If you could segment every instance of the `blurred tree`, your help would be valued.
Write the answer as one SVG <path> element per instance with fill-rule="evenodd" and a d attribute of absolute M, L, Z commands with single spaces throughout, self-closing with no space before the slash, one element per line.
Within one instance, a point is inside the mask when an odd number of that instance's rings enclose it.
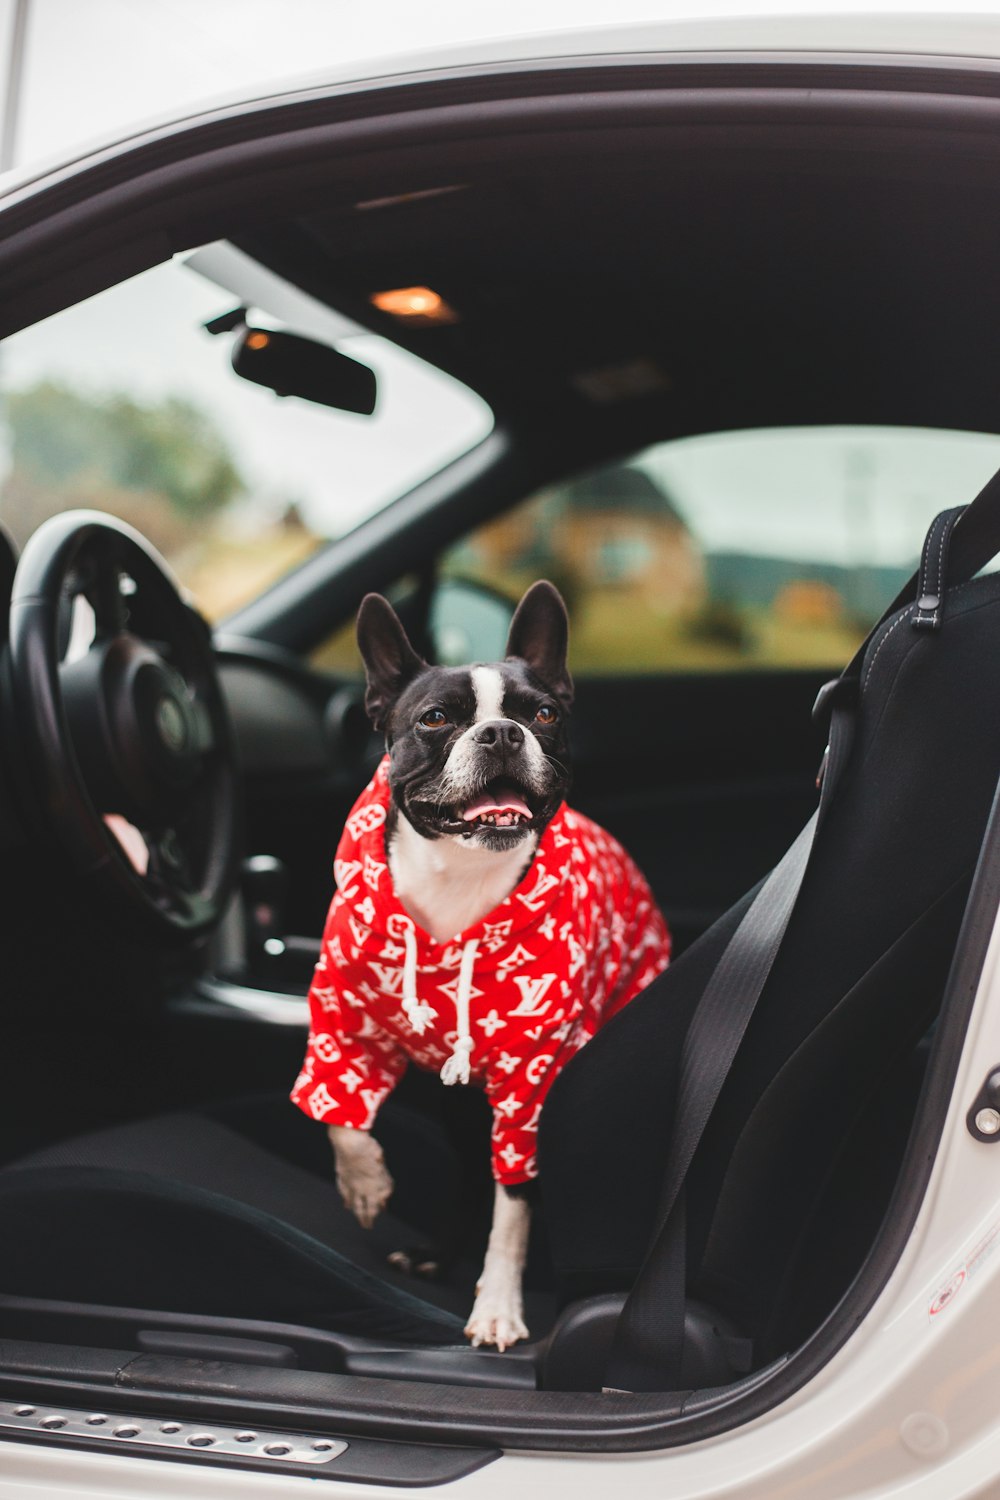
<path fill-rule="evenodd" d="M 90 396 L 48 380 L 7 396 L 6 408 L 10 439 L 11 468 L 0 496 L 0 509 L 20 543 L 48 516 L 75 506 L 96 506 L 138 524 L 155 544 L 170 552 L 213 513 L 222 510 L 245 486 L 224 439 L 210 420 L 191 403 L 175 396 L 147 406 L 125 395 Z"/>

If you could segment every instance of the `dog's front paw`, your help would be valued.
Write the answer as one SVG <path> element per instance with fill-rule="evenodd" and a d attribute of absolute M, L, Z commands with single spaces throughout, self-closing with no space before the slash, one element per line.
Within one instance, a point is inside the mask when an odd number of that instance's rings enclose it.
<path fill-rule="evenodd" d="M 364 1229 L 371 1228 L 378 1215 L 385 1207 L 394 1189 L 394 1182 L 385 1165 L 382 1148 L 368 1132 L 340 1127 L 330 1127 L 329 1134 L 335 1151 L 336 1182 L 344 1203 Z"/>
<path fill-rule="evenodd" d="M 471 1315 L 464 1331 L 474 1347 L 493 1345 L 501 1352 L 518 1341 L 529 1337 L 529 1331 L 523 1319 L 520 1297 L 512 1294 L 506 1296 L 491 1294 L 485 1290 L 477 1296 Z"/>

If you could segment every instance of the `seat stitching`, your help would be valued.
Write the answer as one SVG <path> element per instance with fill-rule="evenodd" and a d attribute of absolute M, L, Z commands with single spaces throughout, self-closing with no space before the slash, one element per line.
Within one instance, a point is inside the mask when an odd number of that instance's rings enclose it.
<path fill-rule="evenodd" d="M 898 625 L 902 624 L 916 608 L 915 604 L 911 603 L 888 629 L 880 641 L 870 662 L 864 676 L 861 689 L 862 694 L 866 690 L 878 656 L 883 646 Z M 950 598 L 977 586 L 984 580 L 975 578 L 953 586 L 949 588 L 948 593 Z M 997 601 L 983 600 L 984 604 Z"/>
<path fill-rule="evenodd" d="M 946 542 L 950 529 L 943 515 L 940 519 L 940 541 L 938 553 L 938 560 L 934 593 L 938 600 L 932 619 L 935 626 L 939 623 L 942 599 L 944 551 Z"/>
<path fill-rule="evenodd" d="M 910 604 L 886 632 L 879 644 L 871 660 L 862 685 L 862 693 L 865 691 L 883 647 L 892 634 L 912 613 L 914 606 Z"/>

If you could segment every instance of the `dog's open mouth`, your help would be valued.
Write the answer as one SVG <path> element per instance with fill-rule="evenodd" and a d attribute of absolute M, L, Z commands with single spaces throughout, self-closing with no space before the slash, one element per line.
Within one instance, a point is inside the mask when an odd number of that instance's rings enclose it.
<path fill-rule="evenodd" d="M 480 826 L 484 825 L 504 829 L 518 828 L 532 821 L 533 815 L 519 788 L 512 781 L 496 780 L 488 783 L 487 787 L 460 811 L 461 820 L 466 824 Z"/>

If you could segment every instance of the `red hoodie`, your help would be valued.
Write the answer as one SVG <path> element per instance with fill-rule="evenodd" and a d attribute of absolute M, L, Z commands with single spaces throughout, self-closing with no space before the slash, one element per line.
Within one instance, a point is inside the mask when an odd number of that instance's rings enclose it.
<path fill-rule="evenodd" d="M 410 918 L 394 892 L 385 847 L 385 826 L 390 800 L 387 757 L 350 812 L 333 867 L 337 883 L 309 996 L 311 1027 L 303 1068 L 291 1096 L 313 1119 L 366 1130 L 411 1059 L 425 1068 L 439 1068 L 444 1082 L 483 1083 L 493 1111 L 492 1156 L 496 1181 L 517 1184 L 537 1175 L 535 1145 L 541 1106 L 558 1073 L 591 1036 L 668 965 L 671 937 L 643 876 L 616 839 L 564 803 L 548 826 L 526 874 L 515 890 L 480 922 L 446 942 L 437 943 Z"/>

